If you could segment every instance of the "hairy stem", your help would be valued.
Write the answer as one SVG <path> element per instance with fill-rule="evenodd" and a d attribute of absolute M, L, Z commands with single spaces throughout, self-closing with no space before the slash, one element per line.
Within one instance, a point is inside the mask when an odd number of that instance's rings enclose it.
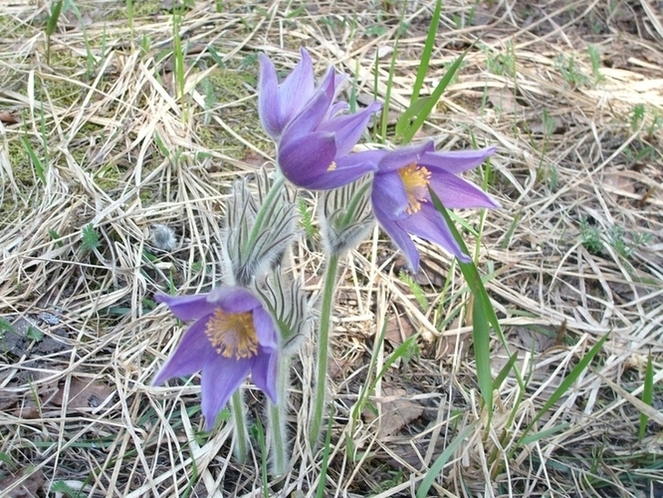
<path fill-rule="evenodd" d="M 336 281 L 336 276 L 339 260 L 339 254 L 330 254 L 326 272 L 322 300 L 318 341 L 317 358 L 317 368 L 316 385 L 313 403 L 313 414 L 310 420 L 309 435 L 309 441 L 313 449 L 319 438 L 323 421 L 326 396 L 328 362 L 332 307 Z"/>
<path fill-rule="evenodd" d="M 271 448 L 270 448 L 272 460 L 271 469 L 271 474 L 276 477 L 284 475 L 287 470 L 290 449 L 287 442 L 286 431 L 288 404 L 288 395 L 290 368 L 290 357 L 283 357 L 279 364 L 277 383 L 277 390 L 278 400 L 277 404 L 268 402 L 269 427 L 268 437 L 271 443 Z"/>
<path fill-rule="evenodd" d="M 246 461 L 248 454 L 248 432 L 246 424 L 245 408 L 240 390 L 238 390 L 232 395 L 231 402 L 231 410 L 235 427 L 235 437 L 234 452 L 236 460 L 241 463 Z"/>

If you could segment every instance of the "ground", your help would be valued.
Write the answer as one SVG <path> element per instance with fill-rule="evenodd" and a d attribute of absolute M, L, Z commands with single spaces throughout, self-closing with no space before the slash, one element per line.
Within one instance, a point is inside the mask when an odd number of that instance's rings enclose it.
<path fill-rule="evenodd" d="M 232 181 L 273 163 L 275 149 L 256 118 L 257 53 L 265 52 L 284 75 L 297 63 L 301 45 L 310 51 L 320 76 L 329 64 L 348 74 L 357 102 L 392 99 L 386 133 L 372 126 L 363 143 L 397 144 L 392 124 L 409 104 L 435 1 L 227 1 L 147 2 L 83 0 L 66 1 L 57 23 L 48 23 L 54 2 L 14 0 L 0 12 L 0 318 L 2 341 L 0 352 L 0 486 L 3 496 L 375 496 L 414 496 L 427 478 L 434 478 L 428 496 L 663 497 L 662 443 L 663 369 L 663 2 L 656 0 L 596 2 L 445 1 L 422 95 L 430 94 L 455 59 L 467 50 L 463 64 L 415 140 L 431 136 L 441 149 L 497 146 L 496 155 L 466 178 L 484 186 L 502 205 L 501 210 L 456 212 L 504 332 L 493 330 L 490 351 L 495 403 L 491 411 L 481 401 L 472 336 L 472 298 L 451 256 L 420 240 L 423 270 L 413 275 L 378 228 L 343 261 L 332 338 L 330 443 L 310 450 L 303 429 L 308 414 L 315 329 L 294 362 L 289 429 L 294 451 L 285 477 L 266 473 L 264 445 L 255 442 L 247 464 L 232 459 L 233 425 L 222 421 L 212 433 L 203 432 L 198 377 L 153 388 L 151 380 L 186 328 L 153 300 L 156 291 L 201 292 L 219 280 L 219 223 Z M 288 260 L 315 302 L 324 265 L 317 224 L 306 227 Z M 255 429 L 263 418 L 263 395 L 248 382 L 244 388 Z M 176 237 L 172 246 L 154 238 L 159 226 L 171 227 Z M 316 196 L 302 196 L 302 212 L 315 212 Z M 393 51 L 394 79 L 388 84 Z"/>

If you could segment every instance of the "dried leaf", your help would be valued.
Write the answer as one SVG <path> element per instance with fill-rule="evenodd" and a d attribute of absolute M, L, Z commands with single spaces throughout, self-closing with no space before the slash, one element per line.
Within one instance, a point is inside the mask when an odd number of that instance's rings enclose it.
<path fill-rule="evenodd" d="M 42 488 L 45 481 L 44 476 L 41 470 L 28 469 L 21 469 L 17 474 L 8 476 L 0 480 L 0 494 L 6 498 L 32 498 L 38 496 L 38 493 Z M 19 487 L 6 491 L 19 481 L 22 481 Z"/>
<path fill-rule="evenodd" d="M 65 397 L 66 383 L 63 384 L 53 398 L 52 402 L 57 405 L 62 406 L 63 400 L 67 399 L 67 411 L 82 411 L 87 413 L 91 409 L 102 405 L 105 400 L 115 392 L 112 388 L 100 382 L 86 378 L 72 377 L 69 386 L 68 396 Z"/>
<path fill-rule="evenodd" d="M 5 124 L 15 124 L 19 122 L 18 118 L 13 115 L 10 111 L 0 111 L 0 122 L 4 123 Z"/>
<path fill-rule="evenodd" d="M 603 180 L 603 184 L 612 188 L 611 190 L 615 193 L 623 192 L 627 194 L 635 194 L 635 188 L 633 179 L 625 175 L 616 168 L 607 168 Z"/>
<path fill-rule="evenodd" d="M 510 113 L 518 115 L 521 115 L 525 113 L 525 109 L 517 100 L 512 91 L 508 88 L 498 88 L 490 87 L 486 90 L 487 94 L 487 99 L 494 109 L 506 113 Z"/>
<path fill-rule="evenodd" d="M 384 396 L 378 403 L 381 408 L 381 415 L 379 421 L 378 437 L 385 437 L 397 433 L 402 428 L 414 420 L 422 416 L 424 409 L 420 402 L 405 398 L 408 394 L 404 389 L 384 386 L 383 391 Z M 374 418 L 370 412 L 366 412 L 364 417 L 369 421 Z"/>
<path fill-rule="evenodd" d="M 407 318 L 399 315 L 390 318 L 386 326 L 385 336 L 384 339 L 389 342 L 392 346 L 396 347 L 401 344 L 415 333 L 415 329 Z"/>

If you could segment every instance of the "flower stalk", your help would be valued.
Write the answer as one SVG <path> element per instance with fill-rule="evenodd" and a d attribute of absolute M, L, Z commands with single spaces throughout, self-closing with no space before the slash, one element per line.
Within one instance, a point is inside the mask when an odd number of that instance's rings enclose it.
<path fill-rule="evenodd" d="M 248 431 L 246 421 L 246 413 L 244 401 L 243 401 L 241 392 L 238 390 L 231 396 L 231 411 L 235 429 L 234 434 L 234 448 L 233 452 L 236 459 L 239 463 L 244 463 L 247 459 L 249 446 Z"/>
<path fill-rule="evenodd" d="M 268 419 L 269 423 L 268 432 L 268 436 L 270 441 L 271 467 L 271 474 L 276 477 L 285 475 L 288 467 L 290 451 L 287 441 L 287 427 L 288 399 L 290 368 L 291 358 L 285 354 L 282 358 L 277 380 L 278 405 L 268 401 Z"/>
<path fill-rule="evenodd" d="M 331 322 L 331 318 L 336 284 L 336 275 L 340 257 L 339 253 L 332 253 L 329 257 L 325 275 L 318 335 L 317 350 L 317 372 L 313 403 L 313 412 L 310 420 L 309 435 L 309 441 L 312 448 L 316 446 L 320 436 L 326 404 L 327 376 Z"/>

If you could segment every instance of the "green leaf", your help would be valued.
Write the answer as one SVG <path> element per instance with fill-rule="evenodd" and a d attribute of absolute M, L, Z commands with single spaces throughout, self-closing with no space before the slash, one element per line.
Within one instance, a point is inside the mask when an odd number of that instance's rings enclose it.
<path fill-rule="evenodd" d="M 428 496 L 428 492 L 435 480 L 441 473 L 444 467 L 451 457 L 456 449 L 467 437 L 474 428 L 475 424 L 471 424 L 450 443 L 439 457 L 434 462 L 426 474 L 419 487 L 416 494 L 416 498 L 424 498 Z"/>
<path fill-rule="evenodd" d="M 493 383 L 490 368 L 490 353 L 489 349 L 490 339 L 490 326 L 499 334 L 502 335 L 500 324 L 489 297 L 486 291 L 479 273 L 473 262 L 465 263 L 458 260 L 459 267 L 474 297 L 473 310 L 473 338 L 478 381 L 483 399 L 490 414 L 492 415 Z M 444 207 L 436 193 L 429 186 L 429 192 L 434 206 L 443 216 L 452 234 L 465 254 L 469 254 L 467 247 L 454 225 L 448 212 Z"/>
<path fill-rule="evenodd" d="M 410 126 L 403 132 L 402 139 L 402 144 L 407 144 L 421 127 L 430 114 L 454 76 L 458 70 L 464 58 L 474 46 L 473 43 L 469 48 L 464 51 L 451 65 L 443 77 L 434 90 L 430 98 L 425 103 Z"/>
<path fill-rule="evenodd" d="M 442 0 L 437 0 L 427 35 L 425 46 L 421 57 L 421 61 L 413 87 L 413 91 L 411 101 L 411 107 L 417 102 L 424 80 L 430 64 L 430 60 L 435 43 L 435 39 L 440 18 Z"/>
<path fill-rule="evenodd" d="M 63 0 L 58 0 L 54 5 L 51 11 L 50 15 L 48 19 L 46 31 L 47 36 L 50 37 L 54 32 L 57 26 L 57 23 L 62 10 Z"/>
<path fill-rule="evenodd" d="M 7 320 L 4 318 L 0 318 L 0 332 L 4 332 L 8 331 L 11 332 L 13 331 L 13 327 L 11 323 Z"/>
<path fill-rule="evenodd" d="M 603 336 L 579 362 L 564 379 L 540 410 L 529 425 L 525 433 L 526 434 L 543 415 L 568 391 L 583 371 L 586 370 L 609 336 L 609 332 Z M 521 441 L 525 438 L 523 437 Z"/>
<path fill-rule="evenodd" d="M 491 372 L 490 349 L 490 328 L 484 302 L 475 298 L 472 309 L 473 324 L 473 345 L 477 374 L 477 378 L 483 400 L 488 411 L 492 416 L 493 396 L 493 381 Z M 489 302 L 488 306 L 493 307 Z"/>
<path fill-rule="evenodd" d="M 417 115 L 421 113 L 423 108 L 431 98 L 430 96 L 419 98 L 416 102 L 411 102 L 410 106 L 407 108 L 399 118 L 395 126 L 395 132 L 396 136 L 403 136 Z"/>
<path fill-rule="evenodd" d="M 21 141 L 30 158 L 38 178 L 42 183 L 42 184 L 46 185 L 45 173 L 45 169 L 44 165 L 35 152 L 26 136 L 22 136 Z"/>
<path fill-rule="evenodd" d="M 91 251 L 98 248 L 100 245 L 100 241 L 99 236 L 94 227 L 91 223 L 83 227 L 81 239 L 84 251 Z"/>
<path fill-rule="evenodd" d="M 428 300 L 423 290 L 419 284 L 407 273 L 401 271 L 399 274 L 399 279 L 409 287 L 410 291 L 414 296 L 421 309 L 424 311 L 428 310 L 429 306 Z"/>
<path fill-rule="evenodd" d="M 511 369 L 512 369 L 514 364 L 517 359 L 517 353 L 510 356 L 507 362 L 494 380 L 493 385 L 494 390 L 500 389 L 499 388 Z"/>
<path fill-rule="evenodd" d="M 29 326 L 26 332 L 26 338 L 27 338 L 34 341 L 39 342 L 43 339 L 44 335 L 42 331 L 37 328 L 32 326 Z"/>
<path fill-rule="evenodd" d="M 650 351 L 648 358 L 645 374 L 642 398 L 642 402 L 652 407 L 653 395 L 653 384 L 654 372 L 652 362 L 652 357 Z M 644 437 L 649 417 L 645 413 L 641 413 L 640 418 L 638 437 L 640 441 Z"/>
<path fill-rule="evenodd" d="M 532 443 L 564 430 L 572 425 L 569 423 L 563 423 L 554 426 L 548 429 L 529 435 L 521 440 L 519 444 L 526 445 Z"/>

